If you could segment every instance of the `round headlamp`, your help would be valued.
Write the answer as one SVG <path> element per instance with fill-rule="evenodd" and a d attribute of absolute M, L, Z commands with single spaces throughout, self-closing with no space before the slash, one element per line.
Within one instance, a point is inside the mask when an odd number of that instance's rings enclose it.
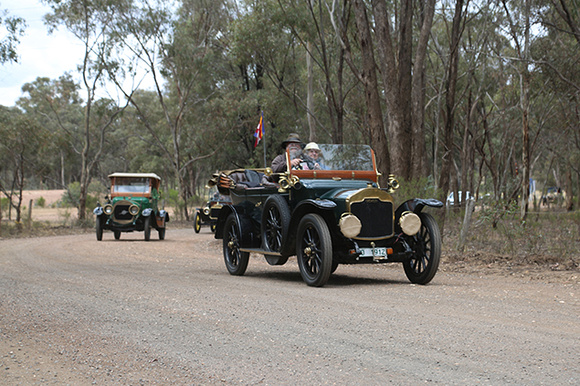
<path fill-rule="evenodd" d="M 203 210 L 203 212 L 207 217 L 210 213 L 210 211 L 209 207 L 205 207 Z"/>
<path fill-rule="evenodd" d="M 399 224 L 404 233 L 410 236 L 412 236 L 418 233 L 421 227 L 421 221 L 418 215 L 414 213 L 410 212 L 404 212 L 401 216 L 399 220 Z"/>
<path fill-rule="evenodd" d="M 108 204 L 103 207 L 104 214 L 105 213 L 107 215 L 111 215 L 113 213 L 113 209 L 112 205 Z"/>
<path fill-rule="evenodd" d="M 129 209 L 129 213 L 134 216 L 136 216 L 139 212 L 139 207 L 136 205 L 131 205 Z"/>
<path fill-rule="evenodd" d="M 350 238 L 356 237 L 360 233 L 362 226 L 361 222 L 354 214 L 347 213 L 342 216 L 339 222 L 339 226 L 342 233 L 345 237 Z"/>

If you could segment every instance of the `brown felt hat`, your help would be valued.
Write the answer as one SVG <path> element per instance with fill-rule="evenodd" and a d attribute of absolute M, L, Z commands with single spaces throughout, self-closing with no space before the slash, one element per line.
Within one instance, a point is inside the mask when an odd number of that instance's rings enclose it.
<path fill-rule="evenodd" d="M 281 143 L 282 148 L 286 148 L 286 146 L 290 143 L 297 143 L 303 146 L 303 144 L 298 135 L 299 134 L 294 133 L 290 133 L 287 139 Z"/>

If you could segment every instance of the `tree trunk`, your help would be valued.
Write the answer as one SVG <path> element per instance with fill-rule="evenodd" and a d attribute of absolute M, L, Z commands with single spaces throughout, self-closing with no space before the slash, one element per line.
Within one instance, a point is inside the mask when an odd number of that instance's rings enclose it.
<path fill-rule="evenodd" d="M 521 221 L 525 221 L 528 213 L 528 208 L 530 169 L 530 155 L 529 116 L 529 102 L 530 82 L 529 63 L 530 55 L 529 51 L 530 31 L 530 1 L 526 0 L 524 8 L 525 10 L 525 37 L 521 79 L 521 98 L 523 139 L 522 140 L 522 175 L 521 210 L 520 217 Z"/>
<path fill-rule="evenodd" d="M 461 22 L 462 16 L 463 0 L 457 0 L 452 28 L 452 33 L 450 43 L 450 56 L 446 87 L 446 98 L 443 146 L 443 152 L 441 172 L 439 182 L 440 198 L 444 203 L 449 187 L 450 175 L 452 163 L 453 137 L 456 87 L 458 67 L 458 51 L 461 34 Z M 444 217 L 443 219 L 442 226 L 444 225 Z"/>
<path fill-rule="evenodd" d="M 386 186 L 387 176 L 392 172 L 391 168 L 389 150 L 382 118 L 382 111 L 380 103 L 380 98 L 378 90 L 378 82 L 375 68 L 376 68 L 369 24 L 365 6 L 363 0 L 354 0 L 354 10 L 362 56 L 362 69 L 361 76 L 365 90 L 365 96 L 368 109 L 368 116 L 372 143 L 377 157 L 377 165 L 379 170 L 382 174 L 380 181 L 381 185 Z"/>
<path fill-rule="evenodd" d="M 387 129 L 389 134 L 390 172 L 403 179 L 410 179 L 411 138 L 410 115 L 403 112 L 411 112 L 410 97 L 411 90 L 410 79 L 410 53 L 413 49 L 408 45 L 410 30 L 409 22 L 412 18 L 412 10 L 408 9 L 410 0 L 405 0 L 402 6 L 404 10 L 404 16 L 401 21 L 401 46 L 399 50 L 399 63 L 398 65 L 390 31 L 390 20 L 384 0 L 373 0 L 372 4 L 375 23 L 375 32 L 377 43 L 377 48 L 383 83 L 387 114 Z"/>
<path fill-rule="evenodd" d="M 311 51 L 312 47 L 310 42 L 308 42 L 307 45 L 306 59 L 307 67 L 307 79 L 308 77 L 307 86 L 307 118 L 309 129 L 309 141 L 317 141 L 316 129 L 316 125 L 313 118 L 314 111 L 313 92 L 313 67 L 311 55 Z"/>
<path fill-rule="evenodd" d="M 428 176 L 427 161 L 427 154 L 425 140 L 424 118 L 425 114 L 425 62 L 427 49 L 427 45 L 432 27 L 435 5 L 435 0 L 428 0 L 419 4 L 424 5 L 422 15 L 423 21 L 417 46 L 413 68 L 412 93 L 411 97 L 412 105 L 412 137 L 411 178 L 418 178 Z"/>
<path fill-rule="evenodd" d="M 568 212 L 573 211 L 574 205 L 574 201 L 573 199 L 574 197 L 572 181 L 572 173 L 570 168 L 569 168 L 566 174 L 566 209 Z"/>

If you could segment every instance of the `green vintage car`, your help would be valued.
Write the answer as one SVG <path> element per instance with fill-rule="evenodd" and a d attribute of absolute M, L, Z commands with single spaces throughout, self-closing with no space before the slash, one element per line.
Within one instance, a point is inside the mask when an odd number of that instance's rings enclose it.
<path fill-rule="evenodd" d="M 398 188 L 398 182 L 390 175 L 388 186 L 383 188 L 379 186 L 374 152 L 368 145 L 319 145 L 323 156 L 324 169 L 309 170 L 307 162 L 296 170 L 287 167 L 288 172 L 273 174 L 270 168 L 223 171 L 215 174 L 210 181 L 222 194 L 231 196 L 232 204 L 222 206 L 217 222 L 215 237 L 223 240 L 223 253 L 226 267 L 231 275 L 243 275 L 247 269 L 250 253 L 263 254 L 270 265 L 284 265 L 290 256 L 296 255 L 302 279 L 310 286 L 323 286 L 340 264 L 361 264 L 402 263 L 407 277 L 412 283 L 427 284 L 432 280 L 438 269 L 441 251 L 441 237 L 437 223 L 431 215 L 422 210 L 427 206 L 440 208 L 444 205 L 439 200 L 414 198 L 404 202 L 395 209 L 392 193 Z M 286 164 L 290 167 L 290 153 L 286 152 Z"/>
<path fill-rule="evenodd" d="M 153 173 L 114 173 L 109 176 L 111 182 L 110 195 L 106 196 L 106 203 L 102 207 L 99 203 L 93 212 L 96 216 L 96 234 L 97 240 L 101 241 L 103 236 L 103 230 L 109 230 L 113 231 L 115 239 L 120 239 L 122 232 L 143 231 L 145 240 L 149 242 L 152 228 L 156 228 L 160 240 L 165 239 L 166 224 L 169 220 L 169 214 L 163 209 L 159 209 L 159 195 L 160 177 Z"/>

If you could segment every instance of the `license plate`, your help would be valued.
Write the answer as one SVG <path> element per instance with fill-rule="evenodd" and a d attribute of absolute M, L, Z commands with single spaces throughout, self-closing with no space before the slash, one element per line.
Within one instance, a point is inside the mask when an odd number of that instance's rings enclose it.
<path fill-rule="evenodd" d="M 387 255 L 387 248 L 385 247 L 380 247 L 376 248 L 361 248 L 361 253 L 360 257 L 386 257 Z"/>

